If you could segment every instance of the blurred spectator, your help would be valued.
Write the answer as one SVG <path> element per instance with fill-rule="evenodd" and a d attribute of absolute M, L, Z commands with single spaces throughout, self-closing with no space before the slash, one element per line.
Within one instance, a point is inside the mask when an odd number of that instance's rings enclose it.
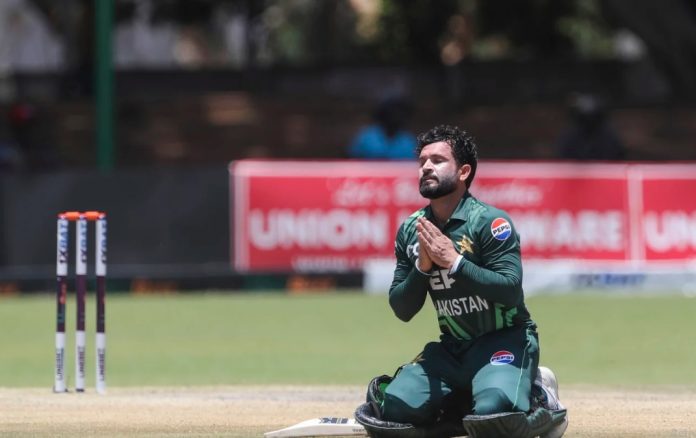
<path fill-rule="evenodd" d="M 602 101 L 594 95 L 586 94 L 578 94 L 572 99 L 569 110 L 570 122 L 561 134 L 557 146 L 560 158 L 574 160 L 597 160 L 604 161 L 625 159 L 624 145 L 610 123 L 606 107 Z"/>
<path fill-rule="evenodd" d="M 375 110 L 373 123 L 361 129 L 354 139 L 348 150 L 348 154 L 352 158 L 377 159 L 411 159 L 415 158 L 416 139 L 414 134 L 408 131 L 405 127 L 412 110 L 410 103 L 403 96 L 393 96 L 383 100 Z"/>
<path fill-rule="evenodd" d="M 41 108 L 33 104 L 19 101 L 12 104 L 7 115 L 11 134 L 19 149 L 20 153 L 24 158 L 25 169 L 32 171 L 37 170 L 51 170 L 59 163 L 51 135 L 50 123 L 47 116 Z"/>

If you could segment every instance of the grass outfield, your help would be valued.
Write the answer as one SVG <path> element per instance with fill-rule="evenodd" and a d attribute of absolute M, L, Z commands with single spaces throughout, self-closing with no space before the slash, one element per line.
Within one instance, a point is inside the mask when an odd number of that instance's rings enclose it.
<path fill-rule="evenodd" d="M 437 338 L 437 324 L 432 306 L 428 306 L 409 323 L 402 323 L 392 315 L 385 297 L 343 292 L 315 295 L 288 296 L 274 293 L 143 296 L 114 295 L 107 298 L 107 382 L 109 386 L 161 386 L 247 384 L 364 384 L 375 375 L 393 372 L 397 365 L 412 358 L 426 342 Z M 696 351 L 688 345 L 695 329 L 696 299 L 677 296 L 606 296 L 584 293 L 559 296 L 536 296 L 528 299 L 528 306 L 540 328 L 542 363 L 553 367 L 563 383 L 632 386 L 663 384 L 696 385 Z M 50 387 L 52 382 L 55 305 L 53 296 L 0 298 L 0 387 Z M 87 318 L 88 340 L 87 386 L 94 386 L 94 302 L 90 295 Z M 74 301 L 68 301 L 68 346 L 66 364 L 69 386 L 73 387 L 74 365 Z"/>

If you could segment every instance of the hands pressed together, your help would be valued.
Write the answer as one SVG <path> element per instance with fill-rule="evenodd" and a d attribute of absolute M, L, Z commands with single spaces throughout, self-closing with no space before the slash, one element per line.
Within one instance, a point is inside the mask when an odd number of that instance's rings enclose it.
<path fill-rule="evenodd" d="M 416 226 L 419 244 L 419 250 L 418 267 L 421 271 L 426 272 L 430 271 L 434 264 L 448 269 L 453 265 L 459 254 L 454 247 L 452 241 L 446 236 L 431 222 L 423 217 L 419 217 Z"/>

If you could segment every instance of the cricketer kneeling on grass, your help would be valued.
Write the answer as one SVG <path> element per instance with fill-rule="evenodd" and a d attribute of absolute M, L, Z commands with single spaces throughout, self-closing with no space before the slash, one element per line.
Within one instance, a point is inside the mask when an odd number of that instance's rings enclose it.
<path fill-rule="evenodd" d="M 356 410 L 356 418 L 373 437 L 458 436 L 561 437 L 567 426 L 566 411 L 558 400 L 555 377 L 548 368 L 539 368 L 539 343 L 536 327 L 524 302 L 520 239 L 507 213 L 475 198 L 469 191 L 477 166 L 477 148 L 472 138 L 458 127 L 438 126 L 419 136 L 417 149 L 421 195 L 429 200 L 429 205 L 413 213 L 399 228 L 395 244 L 397 263 L 389 293 L 389 303 L 398 318 L 407 322 L 422 308 L 428 295 L 436 309 L 441 333 L 439 342 L 429 342 L 413 361 L 400 367 L 394 376 L 380 376 L 370 383 L 366 402 Z"/>

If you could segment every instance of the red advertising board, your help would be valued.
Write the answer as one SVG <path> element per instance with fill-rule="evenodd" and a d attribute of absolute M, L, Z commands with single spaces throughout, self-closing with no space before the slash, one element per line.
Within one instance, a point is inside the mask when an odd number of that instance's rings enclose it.
<path fill-rule="evenodd" d="M 686 165 L 674 165 L 667 168 L 663 165 L 646 165 L 637 167 L 630 176 L 636 187 L 637 196 L 635 220 L 640 224 L 640 251 L 639 258 L 651 261 L 675 261 L 692 259 L 696 261 L 696 166 Z"/>
<path fill-rule="evenodd" d="M 339 271 L 360 270 L 366 258 L 386 258 L 393 256 L 394 238 L 397 227 L 406 216 L 425 204 L 418 193 L 416 163 L 312 162 L 279 162 L 242 161 L 231 164 L 233 204 L 233 259 L 235 269 L 242 271 Z"/>
<path fill-rule="evenodd" d="M 482 200 L 509 212 L 521 236 L 524 260 L 554 259 L 625 263 L 648 260 L 688 261 L 696 258 L 696 197 L 687 195 L 696 193 L 696 166 L 540 163 L 518 162 L 481 162 L 471 193 Z M 418 192 L 416 163 L 403 162 L 326 161 L 322 162 L 242 160 L 231 164 L 232 251 L 233 267 L 239 271 L 357 271 L 368 258 L 393 258 L 394 235 L 405 216 L 427 204 Z"/>
<path fill-rule="evenodd" d="M 551 163 L 481 163 L 471 191 L 478 198 L 508 212 L 521 236 L 524 258 L 610 260 L 624 260 L 630 256 L 630 230 L 627 204 L 626 165 L 596 165 L 591 168 L 582 165 Z"/>

